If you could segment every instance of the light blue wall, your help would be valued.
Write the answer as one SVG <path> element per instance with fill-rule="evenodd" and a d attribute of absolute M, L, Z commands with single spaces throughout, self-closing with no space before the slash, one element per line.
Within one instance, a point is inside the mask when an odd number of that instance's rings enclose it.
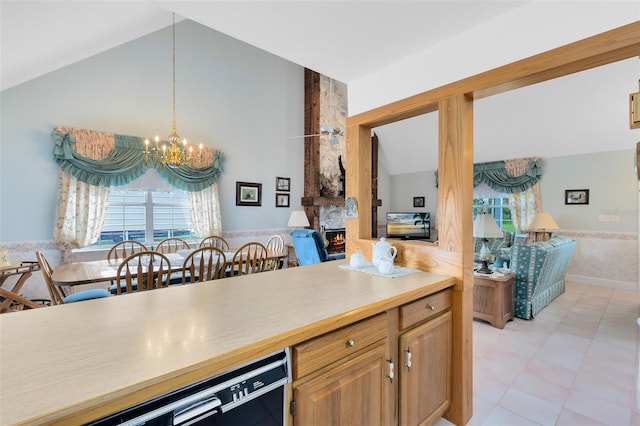
<path fill-rule="evenodd" d="M 575 231 L 614 232 L 638 233 L 638 201 L 637 180 L 634 168 L 634 149 L 571 156 L 555 157 L 542 159 L 543 176 L 540 182 L 542 209 L 551 214 L 561 229 Z M 412 202 L 413 196 L 425 196 L 427 209 L 437 214 L 437 190 L 434 186 L 434 171 L 389 176 L 390 197 L 383 200 L 382 212 L 404 210 L 413 211 Z M 564 193 L 565 189 L 590 189 L 590 201 L 588 205 L 564 205 Z M 603 222 L 598 220 L 599 215 L 619 215 L 619 222 Z"/>
<path fill-rule="evenodd" d="M 226 163 L 220 185 L 223 231 L 284 228 L 291 210 L 299 207 L 303 189 L 303 143 L 289 137 L 302 134 L 304 121 L 304 68 L 190 21 L 184 21 L 176 25 L 176 118 L 179 134 L 193 142 L 218 147 L 226 154 Z M 1 92 L 0 145 L 0 241 L 50 240 L 56 212 L 58 168 L 52 157 L 52 142 L 49 135 L 54 126 L 73 127 L 140 136 L 169 135 L 172 117 L 171 28 L 169 27 L 103 53 Z M 235 207 L 235 184 L 236 180 L 262 183 L 262 207 Z M 291 208 L 275 208 L 275 176 L 291 177 Z"/>
<path fill-rule="evenodd" d="M 549 158 L 544 160 L 541 188 L 542 204 L 543 210 L 551 214 L 562 229 L 578 230 L 622 232 L 638 232 L 638 201 L 637 180 L 634 168 L 635 150 L 630 149 L 590 154 Z M 589 205 L 564 205 L 564 197 L 566 189 L 589 189 Z M 599 215 L 613 215 L 619 217 L 619 222 L 604 222 L 598 220 Z"/>

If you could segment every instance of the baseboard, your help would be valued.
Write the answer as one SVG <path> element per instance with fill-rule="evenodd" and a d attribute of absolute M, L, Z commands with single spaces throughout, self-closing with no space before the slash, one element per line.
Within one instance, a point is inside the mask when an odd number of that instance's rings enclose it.
<path fill-rule="evenodd" d="M 598 278 L 589 276 L 585 276 L 573 274 L 566 274 L 565 281 L 580 284 L 596 285 L 599 286 L 636 292 L 640 290 L 637 282 L 631 282 L 616 280 L 610 280 L 602 278 Z"/>

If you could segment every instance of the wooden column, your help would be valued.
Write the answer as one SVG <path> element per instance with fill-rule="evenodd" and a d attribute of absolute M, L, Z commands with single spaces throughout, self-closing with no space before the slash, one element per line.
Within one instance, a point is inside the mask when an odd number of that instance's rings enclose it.
<path fill-rule="evenodd" d="M 472 348 L 473 267 L 472 218 L 473 182 L 473 103 L 470 96 L 458 95 L 439 101 L 439 148 L 438 227 L 439 249 L 445 252 L 462 253 L 462 262 L 454 273 L 460 280 L 454 289 L 452 304 L 453 320 L 452 347 L 452 388 L 457 390 L 452 395 L 448 419 L 456 424 L 462 425 L 467 423 L 472 415 L 473 392 L 472 375 Z"/>
<path fill-rule="evenodd" d="M 301 203 L 305 208 L 305 212 L 313 229 L 320 230 L 319 215 L 319 209 L 314 200 L 319 196 L 320 156 L 320 136 L 304 137 L 304 191 Z M 305 99 L 304 122 L 304 135 L 318 134 L 320 130 L 320 112 L 321 108 L 320 97 L 320 74 L 309 69 L 305 69 Z"/>
<path fill-rule="evenodd" d="M 347 141 L 346 152 L 346 196 L 353 196 L 357 199 L 359 215 L 356 219 L 346 219 L 347 258 L 356 247 L 349 246 L 350 242 L 362 239 L 371 239 L 372 188 L 371 171 L 372 160 L 371 128 L 363 126 L 350 126 L 347 121 L 348 126 L 346 130 Z M 365 257 L 371 259 L 370 255 L 365 250 Z"/>
<path fill-rule="evenodd" d="M 371 235 L 374 239 L 378 237 L 378 223 L 377 219 L 378 211 L 378 207 L 382 205 L 382 201 L 378 199 L 378 157 L 379 141 L 378 136 L 374 133 L 371 138 L 371 156 L 372 160 L 371 171 L 372 179 L 371 177 L 372 195 L 371 219 L 372 223 Z"/>

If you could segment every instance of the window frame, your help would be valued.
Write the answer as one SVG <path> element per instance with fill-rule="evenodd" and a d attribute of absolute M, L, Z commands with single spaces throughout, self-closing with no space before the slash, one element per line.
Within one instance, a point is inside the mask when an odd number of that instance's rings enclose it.
<path fill-rule="evenodd" d="M 108 198 L 105 215 L 105 221 L 109 213 L 110 206 L 122 206 L 122 214 L 126 217 L 126 207 L 144 206 L 144 220 L 143 229 L 129 230 L 124 216 L 121 230 L 104 230 L 104 224 L 97 242 L 91 245 L 92 248 L 101 248 L 110 246 L 121 240 L 132 239 L 142 242 L 150 248 L 165 238 L 177 236 L 186 239 L 197 239 L 191 219 L 189 201 L 187 191 L 176 189 L 172 191 L 156 191 L 149 189 L 112 190 Z M 170 217 L 170 227 L 155 228 L 158 222 L 159 208 L 166 209 L 168 206 L 171 210 Z M 126 203 L 126 197 L 120 198 L 121 193 L 144 193 L 142 203 L 138 202 Z M 154 197 L 154 194 L 167 194 L 182 194 L 177 202 L 167 202 L 165 197 Z M 180 214 L 173 211 L 177 208 L 182 210 L 182 218 L 187 226 L 175 226 L 175 216 Z M 132 237 L 133 233 L 139 232 L 144 231 L 144 238 Z M 113 233 L 116 238 L 108 239 L 103 236 L 107 233 Z M 116 201 L 111 199 L 112 195 L 117 195 L 120 199 Z M 120 237 L 116 236 L 120 231 Z"/>
<path fill-rule="evenodd" d="M 473 198 L 473 220 L 475 220 L 476 216 L 486 208 L 487 212 L 491 214 L 499 228 L 503 231 L 516 232 L 515 226 L 511 214 L 511 210 L 509 204 L 508 194 L 498 194 L 498 196 L 482 198 Z M 505 220 L 505 211 L 508 211 L 508 220 Z M 497 200 L 501 201 L 496 205 Z"/>

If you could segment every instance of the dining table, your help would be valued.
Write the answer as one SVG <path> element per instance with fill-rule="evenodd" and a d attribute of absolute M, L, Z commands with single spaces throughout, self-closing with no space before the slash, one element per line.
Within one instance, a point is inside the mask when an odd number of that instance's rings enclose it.
<path fill-rule="evenodd" d="M 52 281 L 54 285 L 71 287 L 75 286 L 95 283 L 116 281 L 117 275 L 117 270 L 124 259 L 114 260 L 110 260 L 104 259 L 100 260 L 75 262 L 65 264 L 61 264 L 53 268 L 52 277 Z M 164 255 L 169 259 L 171 272 L 182 272 L 184 260 L 192 250 L 181 250 L 174 253 L 165 253 Z M 287 257 L 287 252 L 275 252 L 269 251 L 267 254 L 267 260 L 283 260 Z M 225 268 L 231 267 L 235 251 L 224 251 L 226 261 Z"/>

